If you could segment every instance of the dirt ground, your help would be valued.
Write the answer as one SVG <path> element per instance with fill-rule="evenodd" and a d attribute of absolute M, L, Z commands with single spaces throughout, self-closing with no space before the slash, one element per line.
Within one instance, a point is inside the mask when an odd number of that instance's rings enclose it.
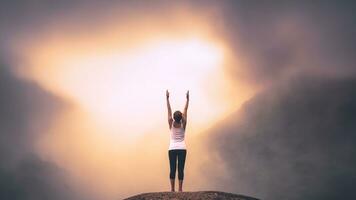
<path fill-rule="evenodd" d="M 246 196 L 235 194 L 222 192 L 214 191 L 201 191 L 199 192 L 163 192 L 149 193 L 145 193 L 130 197 L 124 200 L 258 200 L 258 199 Z"/>

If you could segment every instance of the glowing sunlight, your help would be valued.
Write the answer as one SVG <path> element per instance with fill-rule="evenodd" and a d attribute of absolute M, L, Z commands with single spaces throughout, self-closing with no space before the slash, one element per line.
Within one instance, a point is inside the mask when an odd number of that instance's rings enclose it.
<path fill-rule="evenodd" d="M 185 91 L 190 90 L 193 98 L 200 104 L 192 107 L 192 112 L 197 113 L 205 118 L 192 116 L 196 126 L 203 126 L 215 120 L 228 109 L 229 105 L 223 96 L 227 94 L 227 88 L 222 67 L 224 59 L 224 48 L 218 45 L 195 37 L 181 40 L 175 39 L 149 42 L 131 49 L 123 50 L 117 50 L 113 49 L 109 52 L 99 52 L 94 55 L 90 53 L 86 54 L 81 52 L 76 55 L 51 55 L 50 59 L 39 56 L 47 62 L 48 68 L 41 68 L 41 73 L 34 73 L 35 79 L 47 89 L 72 101 L 80 106 L 99 122 L 112 130 L 129 131 L 131 136 L 144 133 L 144 130 L 154 129 L 155 121 L 160 120 L 165 113 L 164 98 L 164 89 L 169 89 L 173 96 L 172 100 L 173 108 L 182 109 Z M 136 126 L 139 121 L 141 126 Z"/>

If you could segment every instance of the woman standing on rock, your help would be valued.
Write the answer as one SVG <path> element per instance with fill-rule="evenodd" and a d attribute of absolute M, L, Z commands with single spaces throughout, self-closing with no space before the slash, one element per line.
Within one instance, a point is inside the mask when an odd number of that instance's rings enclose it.
<path fill-rule="evenodd" d="M 185 132 L 187 121 L 187 113 L 189 102 L 189 91 L 187 91 L 186 96 L 186 102 L 183 114 L 181 111 L 175 111 L 172 119 L 172 113 L 170 104 L 169 99 L 169 93 L 167 89 L 166 96 L 168 112 L 168 121 L 170 132 L 170 141 L 168 153 L 169 157 L 170 169 L 170 175 L 171 191 L 174 192 L 175 190 L 175 180 L 177 161 L 178 159 L 178 173 L 179 187 L 179 191 L 182 192 L 182 188 L 184 175 L 184 168 L 187 150 L 186 151 L 185 136 Z"/>

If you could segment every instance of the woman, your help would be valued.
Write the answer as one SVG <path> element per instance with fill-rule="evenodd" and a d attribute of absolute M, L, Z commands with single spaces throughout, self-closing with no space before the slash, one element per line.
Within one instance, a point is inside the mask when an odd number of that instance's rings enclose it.
<path fill-rule="evenodd" d="M 174 192 L 175 190 L 175 180 L 177 160 L 178 160 L 178 172 L 179 188 L 179 192 L 182 192 L 182 188 L 184 175 L 184 168 L 187 150 L 186 151 L 185 136 L 185 132 L 187 121 L 187 113 L 189 101 L 189 91 L 187 91 L 186 96 L 186 102 L 183 114 L 179 111 L 175 111 L 172 119 L 172 113 L 170 104 L 169 99 L 169 93 L 167 89 L 166 94 L 168 113 L 168 121 L 170 132 L 170 141 L 168 153 L 169 157 L 170 169 L 170 175 L 171 191 Z"/>

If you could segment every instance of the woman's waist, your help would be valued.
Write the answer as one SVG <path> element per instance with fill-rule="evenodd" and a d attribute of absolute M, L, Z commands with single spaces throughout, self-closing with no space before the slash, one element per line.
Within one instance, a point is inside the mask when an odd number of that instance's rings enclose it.
<path fill-rule="evenodd" d="M 186 149 L 186 144 L 184 140 L 182 141 L 173 141 L 171 140 L 169 145 L 169 149 Z"/>
<path fill-rule="evenodd" d="M 170 138 L 170 143 L 184 143 L 185 142 L 185 138 L 184 137 L 182 138 Z"/>

